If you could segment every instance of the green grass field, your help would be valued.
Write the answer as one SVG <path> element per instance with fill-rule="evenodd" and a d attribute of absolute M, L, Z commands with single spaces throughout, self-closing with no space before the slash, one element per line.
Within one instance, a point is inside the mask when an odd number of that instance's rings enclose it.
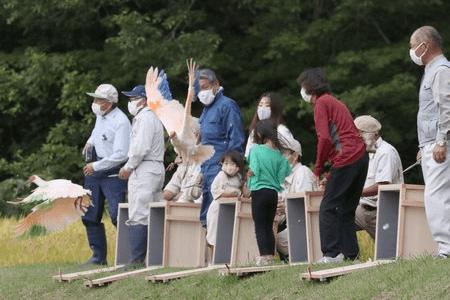
<path fill-rule="evenodd" d="M 79 264 L 85 262 L 89 258 L 91 253 L 87 242 L 86 233 L 83 224 L 79 221 L 73 224 L 61 232 L 27 239 L 23 238 L 17 239 L 13 237 L 14 228 L 17 223 L 16 219 L 0 219 L 0 266 L 10 266 L 53 263 L 58 264 Z M 115 230 L 108 218 L 104 217 L 108 240 L 108 260 L 111 264 L 114 260 L 115 238 Z"/>
<path fill-rule="evenodd" d="M 171 282 L 167 284 L 154 284 L 146 281 L 141 277 L 127 279 L 101 288 L 91 289 L 84 287 L 81 280 L 70 283 L 59 283 L 52 280 L 51 275 L 57 274 L 60 270 L 65 273 L 84 269 L 77 264 L 85 261 L 90 255 L 83 227 L 80 221 L 61 233 L 25 240 L 16 240 L 11 238 L 11 230 L 17 222 L 13 220 L 1 220 L 0 225 L 0 299 L 176 299 L 343 299 L 450 299 L 450 261 L 435 260 L 430 257 L 424 257 L 413 260 L 403 261 L 344 276 L 327 283 L 316 283 L 301 281 L 300 274 L 306 270 L 306 266 L 296 266 L 244 279 L 219 276 L 216 270 L 206 274 Z M 367 235 L 359 235 L 363 259 L 373 255 L 373 243 Z M 114 229 L 108 220 L 107 230 L 110 243 L 108 259 L 112 265 L 114 244 Z M 314 265 L 313 269 L 328 268 L 331 266 L 320 266 Z"/>

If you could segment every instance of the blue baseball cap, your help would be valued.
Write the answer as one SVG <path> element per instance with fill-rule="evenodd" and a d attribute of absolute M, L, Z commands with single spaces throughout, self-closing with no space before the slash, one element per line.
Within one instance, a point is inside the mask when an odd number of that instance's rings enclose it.
<path fill-rule="evenodd" d="M 146 99 L 146 95 L 145 86 L 143 85 L 137 85 L 130 91 L 122 91 L 122 94 L 128 97 L 145 97 Z"/>

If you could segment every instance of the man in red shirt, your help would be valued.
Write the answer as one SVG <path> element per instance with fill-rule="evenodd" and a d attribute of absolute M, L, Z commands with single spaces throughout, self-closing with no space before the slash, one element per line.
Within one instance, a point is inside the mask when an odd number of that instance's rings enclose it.
<path fill-rule="evenodd" d="M 318 140 L 317 149 L 317 155 L 314 173 L 318 180 L 322 173 L 325 162 L 329 161 L 332 165 L 329 177 L 326 185 L 323 199 L 320 206 L 319 219 L 321 242 L 321 249 L 323 253 L 323 257 L 319 262 L 325 263 L 330 262 L 340 262 L 345 258 L 353 260 L 357 258 L 359 251 L 355 227 L 355 213 L 363 188 L 367 172 L 369 159 L 362 139 L 354 124 L 353 119 L 346 105 L 334 97 L 331 93 L 329 83 L 323 71 L 319 68 L 307 69 L 298 77 L 297 81 L 301 89 L 302 98 L 313 105 L 315 126 Z"/>

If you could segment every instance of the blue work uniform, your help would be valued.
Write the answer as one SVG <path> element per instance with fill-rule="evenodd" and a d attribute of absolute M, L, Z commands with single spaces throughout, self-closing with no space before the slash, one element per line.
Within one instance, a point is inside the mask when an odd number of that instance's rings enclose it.
<path fill-rule="evenodd" d="M 105 203 L 105 197 L 108 201 L 108 209 L 112 223 L 116 226 L 117 222 L 118 204 L 125 201 L 125 197 L 127 189 L 127 181 L 118 178 L 118 173 L 121 167 L 127 160 L 127 156 L 130 140 L 131 125 L 126 115 L 119 108 L 115 108 L 104 116 L 97 116 L 95 126 L 91 135 L 87 143 L 93 145 L 95 150 L 94 152 L 93 175 L 85 176 L 84 183 L 84 188 L 90 190 L 93 204 L 82 218 L 83 223 L 86 227 L 89 244 L 93 252 L 93 256 L 91 260 L 96 263 L 106 263 L 106 237 L 103 223 L 101 222 Z"/>
<path fill-rule="evenodd" d="M 209 106 L 205 106 L 199 120 L 200 122 L 201 144 L 206 145 L 212 145 L 215 151 L 214 156 L 202 164 L 201 169 L 203 176 L 203 200 L 200 215 L 200 222 L 206 227 L 206 217 L 209 206 L 213 200 L 210 189 L 211 185 L 215 177 L 219 172 L 221 168 L 219 162 L 224 153 L 229 150 L 235 150 L 243 154 L 243 144 L 245 140 L 241 115 L 239 107 L 235 101 L 223 95 L 222 88 L 216 95 L 213 102 Z"/>

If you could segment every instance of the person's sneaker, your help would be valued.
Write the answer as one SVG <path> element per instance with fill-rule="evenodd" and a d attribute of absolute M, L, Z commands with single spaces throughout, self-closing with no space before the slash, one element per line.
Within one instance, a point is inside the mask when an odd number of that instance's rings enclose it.
<path fill-rule="evenodd" d="M 448 254 L 440 253 L 434 256 L 435 259 L 448 259 L 449 257 L 449 255 Z"/>
<path fill-rule="evenodd" d="M 316 263 L 322 264 L 325 263 L 340 263 L 344 261 L 344 255 L 341 253 L 334 257 L 325 256 L 318 260 Z"/>
<path fill-rule="evenodd" d="M 256 266 L 265 266 L 273 264 L 274 260 L 273 256 L 268 255 L 266 256 L 258 256 L 256 259 Z"/>

